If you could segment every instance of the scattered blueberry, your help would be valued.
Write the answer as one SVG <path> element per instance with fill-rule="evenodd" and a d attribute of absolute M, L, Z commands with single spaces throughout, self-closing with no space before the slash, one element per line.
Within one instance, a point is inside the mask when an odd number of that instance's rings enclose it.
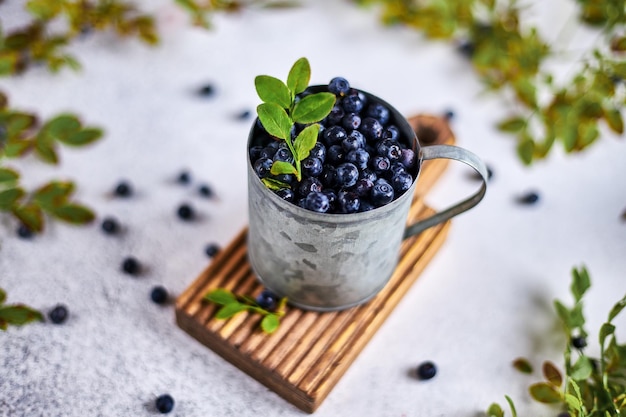
<path fill-rule="evenodd" d="M 17 234 L 20 238 L 25 239 L 29 239 L 33 237 L 33 231 L 27 226 L 23 224 L 20 224 L 17 229 Z"/>
<path fill-rule="evenodd" d="M 205 250 L 204 251 L 206 255 L 210 258 L 214 257 L 218 254 L 220 250 L 220 246 L 215 243 L 210 243 L 205 246 Z"/>
<path fill-rule="evenodd" d="M 67 307 L 61 304 L 57 305 L 53 309 L 48 312 L 48 317 L 52 323 L 57 324 L 61 324 L 66 321 L 66 320 L 68 316 L 68 312 Z"/>
<path fill-rule="evenodd" d="M 102 221 L 101 225 L 101 229 L 107 234 L 111 235 L 116 234 L 119 230 L 120 226 L 117 220 L 111 217 L 107 217 Z"/>
<path fill-rule="evenodd" d="M 198 94 L 201 96 L 208 97 L 212 96 L 215 92 L 215 87 L 211 84 L 208 84 L 204 85 L 198 89 Z"/>
<path fill-rule="evenodd" d="M 251 114 L 252 113 L 248 110 L 244 110 L 242 111 L 236 115 L 236 118 L 239 120 L 246 120 L 250 118 Z"/>
<path fill-rule="evenodd" d="M 173 410 L 174 406 L 174 400 L 172 396 L 168 394 L 163 394 L 158 397 L 155 402 L 156 409 L 161 413 L 164 414 L 170 413 Z"/>
<path fill-rule="evenodd" d="M 122 181 L 117 184 L 117 185 L 114 192 L 116 196 L 124 197 L 128 197 L 132 195 L 133 191 L 131 185 L 126 181 Z"/>
<path fill-rule="evenodd" d="M 191 180 L 191 176 L 189 172 L 187 171 L 183 171 L 181 172 L 180 172 L 177 178 L 177 182 L 181 183 L 182 184 L 189 184 Z"/>
<path fill-rule="evenodd" d="M 122 270 L 126 273 L 132 275 L 138 275 L 141 269 L 141 265 L 137 259 L 133 257 L 128 257 L 123 260 L 122 265 Z"/>
<path fill-rule="evenodd" d="M 493 170 L 491 166 L 490 165 L 486 165 L 487 169 L 487 176 L 488 180 L 491 180 L 493 176 Z M 472 173 L 472 178 L 476 180 L 482 180 L 482 177 L 478 172 L 474 171 Z"/>
<path fill-rule="evenodd" d="M 581 336 L 576 336 L 571 338 L 571 345 L 577 349 L 582 349 L 586 347 L 587 346 L 587 342 L 585 337 Z"/>
<path fill-rule="evenodd" d="M 177 209 L 177 215 L 180 219 L 188 221 L 191 220 L 195 217 L 195 213 L 194 210 L 189 204 L 183 203 Z"/>
<path fill-rule="evenodd" d="M 203 184 L 198 187 L 198 191 L 200 195 L 204 197 L 209 198 L 213 196 L 213 192 L 212 188 L 208 185 L 207 184 Z"/>
<path fill-rule="evenodd" d="M 156 286 L 151 290 L 151 294 L 150 296 L 152 301 L 157 304 L 163 304 L 167 302 L 168 298 L 168 293 L 166 289 L 162 286 Z"/>
<path fill-rule="evenodd" d="M 531 205 L 536 203 L 540 200 L 539 194 L 533 191 L 534 192 L 526 192 L 528 193 L 522 195 L 517 198 L 517 201 L 521 204 Z"/>
<path fill-rule="evenodd" d="M 471 41 L 467 40 L 463 40 L 458 44 L 457 49 L 461 54 L 467 58 L 471 58 L 474 54 L 475 50 L 475 46 Z"/>
<path fill-rule="evenodd" d="M 454 111 L 453 111 L 449 109 L 445 111 L 444 110 L 443 116 L 444 120 L 449 121 L 453 119 L 455 115 Z"/>
<path fill-rule="evenodd" d="M 436 365 L 432 361 L 427 361 L 422 363 L 417 367 L 416 371 L 417 375 L 420 380 L 427 380 L 431 379 L 436 375 L 437 371 Z"/>
<path fill-rule="evenodd" d="M 275 294 L 268 290 L 263 290 L 255 299 L 256 303 L 263 309 L 271 311 L 275 309 L 278 301 L 278 297 Z"/>

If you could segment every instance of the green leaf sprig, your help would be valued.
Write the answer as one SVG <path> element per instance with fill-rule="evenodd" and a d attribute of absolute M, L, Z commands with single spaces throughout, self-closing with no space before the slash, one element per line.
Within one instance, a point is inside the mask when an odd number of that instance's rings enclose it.
<path fill-rule="evenodd" d="M 271 175 L 293 174 L 299 182 L 302 178 L 301 161 L 305 159 L 316 144 L 320 128 L 318 122 L 325 118 L 333 108 L 336 98 L 334 94 L 327 92 L 320 92 L 299 97 L 298 95 L 304 92 L 308 86 L 311 74 L 310 65 L 307 59 L 303 57 L 295 62 L 289 72 L 286 83 L 274 77 L 266 75 L 260 75 L 255 78 L 255 84 L 256 90 L 263 103 L 257 107 L 257 112 L 260 122 L 268 133 L 275 138 L 284 141 L 293 157 L 293 163 L 282 161 L 274 161 L 270 171 Z M 288 188 L 288 185 L 276 180 L 270 179 L 263 182 L 270 188 Z M 296 123 L 305 126 L 294 138 Z"/>
<path fill-rule="evenodd" d="M 260 325 L 264 332 L 270 334 L 276 331 L 280 324 L 280 319 L 285 313 L 287 298 L 283 298 L 279 301 L 275 310 L 268 310 L 263 308 L 251 297 L 237 295 L 226 289 L 222 288 L 217 288 L 207 293 L 202 299 L 212 302 L 222 306 L 217 312 L 215 316 L 216 319 L 224 320 L 232 317 L 241 312 L 246 311 L 259 314 L 263 316 Z"/>
<path fill-rule="evenodd" d="M 594 358 L 587 355 L 584 350 L 588 333 L 585 327 L 585 317 L 583 313 L 583 297 L 592 284 L 587 269 L 583 267 L 572 270 L 572 280 L 570 291 L 574 299 L 574 304 L 570 308 L 558 300 L 553 303 L 568 340 L 564 354 L 564 375 L 552 362 L 544 361 L 542 368 L 544 380 L 530 385 L 529 390 L 530 396 L 540 403 L 560 405 L 571 417 L 626 417 L 626 344 L 619 344 L 616 337 L 614 320 L 626 306 L 626 294 L 610 310 L 607 319 L 599 329 L 597 341 L 600 347 L 600 358 Z M 485 413 L 491 417 L 502 417 L 506 414 L 499 404 L 493 402 Z M 532 373 L 532 367 L 526 360 L 518 359 L 513 363 L 517 369 L 525 373 Z M 517 416 L 512 400 L 507 396 L 512 416 Z M 578 347 L 574 347 L 573 340 L 578 340 Z"/>
<path fill-rule="evenodd" d="M 9 325 L 20 326 L 35 321 L 45 321 L 42 313 L 34 309 L 23 304 L 15 304 L 9 305 L 5 304 L 6 298 L 6 292 L 0 287 L 0 330 L 6 331 Z"/>
<path fill-rule="evenodd" d="M 7 165 L 7 161 L 24 156 L 32 152 L 42 161 L 53 165 L 59 163 L 58 149 L 59 145 L 79 147 L 93 143 L 101 137 L 103 133 L 99 128 L 84 126 L 77 117 L 71 114 L 60 114 L 40 124 L 35 115 L 10 108 L 6 95 L 0 92 L 0 211 L 11 213 L 33 232 L 41 232 L 44 228 L 44 213 L 61 220 L 76 224 L 85 224 L 96 218 L 90 209 L 71 200 L 76 187 L 73 182 L 53 180 L 30 192 L 26 191 L 19 183 L 20 175 L 17 170 Z"/>

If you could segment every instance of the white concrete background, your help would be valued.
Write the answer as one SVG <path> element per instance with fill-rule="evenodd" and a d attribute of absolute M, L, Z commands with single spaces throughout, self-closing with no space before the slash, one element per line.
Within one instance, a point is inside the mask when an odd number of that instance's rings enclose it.
<path fill-rule="evenodd" d="M 486 198 L 476 209 L 455 219 L 446 244 L 315 414 L 319 416 L 475 416 L 495 400 L 503 404 L 506 393 L 516 401 L 520 415 L 554 416 L 558 412 L 530 402 L 525 388 L 541 376 L 525 377 L 511 368 L 511 360 L 524 355 L 538 366 L 545 358 L 560 363 L 563 343 L 551 304 L 556 297 L 569 302 L 570 268 L 586 264 L 594 281 L 585 303 L 591 332 L 595 333 L 611 306 L 626 290 L 626 224 L 618 218 L 626 206 L 626 146 L 623 139 L 607 134 L 583 154 L 565 156 L 558 146 L 547 160 L 526 169 L 515 156 L 513 139 L 492 127 L 507 111 L 499 96 L 484 95 L 476 75 L 450 44 L 426 41 L 410 30 L 381 27 L 373 10 L 361 10 L 347 2 L 306 2 L 298 9 L 278 11 L 250 9 L 234 15 L 216 16 L 211 32 L 189 27 L 185 15 L 169 0 L 145 2 L 145 10 L 157 13 L 163 43 L 152 49 L 134 40 L 123 41 L 101 34 L 76 43 L 70 49 L 85 67 L 80 73 L 64 70 L 56 76 L 38 69 L 17 77 L 0 79 L 0 89 L 8 93 L 13 106 L 48 117 L 66 110 L 79 114 L 84 122 L 106 128 L 106 138 L 86 149 L 61 149 L 62 165 L 53 168 L 31 158 L 10 163 L 23 173 L 23 183 L 31 188 L 50 178 L 72 178 L 78 183 L 77 198 L 96 210 L 99 219 L 114 214 L 126 228 L 123 236 L 105 236 L 97 223 L 81 228 L 51 221 L 45 233 L 29 242 L 16 237 L 14 220 L 0 216 L 0 286 L 9 292 L 8 302 L 22 302 L 45 311 L 62 302 L 70 308 L 66 325 L 34 324 L 0 333 L 0 416 L 154 416 L 151 405 L 157 394 L 170 393 L 176 400 L 174 416 L 301 416 L 301 412 L 194 340 L 175 325 L 173 306 L 160 307 L 148 300 L 151 287 L 164 284 L 175 296 L 184 290 L 210 261 L 203 253 L 205 243 L 227 244 L 246 224 L 245 144 L 249 123 L 235 120 L 232 115 L 257 105 L 253 76 L 267 73 L 284 79 L 292 63 L 302 55 L 310 58 L 313 83 L 324 83 L 338 75 L 392 103 L 404 114 L 457 112 L 452 125 L 460 145 L 474 151 L 492 166 L 495 174 Z M 569 27 L 573 2 L 562 0 L 554 4 L 534 2 L 528 13 L 551 42 L 565 25 L 558 47 L 577 51 L 592 34 Z M 453 164 L 427 199 L 432 206 L 441 208 L 476 189 L 465 168 Z M 219 197 L 208 201 L 172 181 L 181 169 L 190 169 L 195 184 L 206 180 Z M 411 369 L 425 359 L 436 361 L 440 371 L 435 379 L 422 383 L 408 376 Z M 149 268 L 140 278 L 131 278 L 119 271 L 122 258 L 133 254 Z M 0 21 L 7 28 L 20 22 L 19 1 L 0 6 Z M 177 205 L 190 201 L 202 217 L 192 224 L 181 222 L 174 216 Z M 109 197 L 113 186 L 123 178 L 135 186 L 136 195 L 127 201 Z M 530 189 L 539 190 L 542 200 L 532 208 L 516 205 L 514 197 Z M 192 93 L 207 81 L 216 85 L 216 96 L 203 100 Z M 554 63 L 560 74 L 572 73 L 574 65 Z M 626 317 L 616 321 L 623 342 Z M 590 340 L 590 353 L 597 352 L 597 345 Z"/>

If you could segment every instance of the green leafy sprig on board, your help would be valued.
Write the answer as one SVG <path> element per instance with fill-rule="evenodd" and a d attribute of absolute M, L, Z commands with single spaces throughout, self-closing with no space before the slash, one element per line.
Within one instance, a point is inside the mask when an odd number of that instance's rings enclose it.
<path fill-rule="evenodd" d="M 217 312 L 215 316 L 216 319 L 224 320 L 232 317 L 241 312 L 246 311 L 262 315 L 263 317 L 260 323 L 262 330 L 266 333 L 270 334 L 276 331 L 280 324 L 280 319 L 285 313 L 287 299 L 283 298 L 279 301 L 276 309 L 271 311 L 263 308 L 252 298 L 248 296 L 239 296 L 226 289 L 218 288 L 207 293 L 203 299 L 217 304 L 222 306 Z"/>
<path fill-rule="evenodd" d="M 308 86 L 311 74 L 310 65 L 307 59 L 303 57 L 295 62 L 289 72 L 286 83 L 274 77 L 266 75 L 260 75 L 255 78 L 255 84 L 256 90 L 263 103 L 257 107 L 257 114 L 262 125 L 270 135 L 285 142 L 293 157 L 294 162 L 274 161 L 270 171 L 272 175 L 293 174 L 299 182 L 302 176 L 301 169 L 301 161 L 305 159 L 316 144 L 320 128 L 318 122 L 325 118 L 333 108 L 336 99 L 334 94 L 327 92 L 321 92 L 297 97 L 297 95 L 304 92 Z M 289 186 L 277 180 L 263 178 L 263 182 L 269 189 L 288 188 Z M 296 123 L 305 126 L 294 138 L 296 132 Z"/>
<path fill-rule="evenodd" d="M 0 211 L 11 213 L 33 232 L 41 232 L 44 228 L 44 213 L 58 219 L 77 224 L 91 222 L 95 217 L 91 210 L 71 200 L 76 185 L 70 181 L 51 181 L 31 192 L 27 192 L 19 184 L 20 176 L 19 172 L 7 164 L 9 160 L 25 156 L 29 153 L 33 153 L 41 160 L 50 164 L 59 164 L 58 145 L 80 147 L 93 143 L 102 136 L 102 131 L 98 128 L 83 126 L 76 116 L 69 114 L 61 114 L 40 124 L 35 115 L 10 108 L 7 97 L 0 91 Z"/>
<path fill-rule="evenodd" d="M 545 158 L 555 143 L 561 142 L 566 152 L 577 152 L 585 149 L 599 138 L 602 123 L 619 135 L 623 134 L 624 126 L 622 110 L 626 101 L 626 63 L 623 58 L 626 51 L 626 34 L 622 31 L 626 20 L 626 2 L 622 0 L 575 0 L 579 8 L 577 20 L 600 29 L 604 45 L 594 48 L 583 55 L 582 61 L 572 64 L 579 67 L 572 77 L 557 85 L 553 77 L 544 64 L 546 59 L 562 51 L 555 51 L 539 34 L 537 29 L 523 24 L 519 2 L 515 0 L 425 0 L 421 1 L 399 0 L 354 0 L 361 5 L 380 4 L 382 23 L 404 25 L 419 31 L 428 38 L 455 41 L 460 51 L 467 56 L 487 90 L 515 97 L 515 105 L 511 107 L 511 115 L 497 124 L 499 130 L 516 136 L 518 157 L 528 166 L 538 159 Z"/>
<path fill-rule="evenodd" d="M 34 321 L 45 321 L 42 313 L 23 304 L 15 304 L 9 305 L 5 304 L 6 298 L 6 292 L 0 288 L 0 330 L 6 331 L 9 325 L 19 326 Z"/>
<path fill-rule="evenodd" d="M 532 398 L 542 403 L 559 405 L 572 417 L 626 417 L 626 344 L 619 344 L 615 334 L 616 327 L 613 321 L 626 306 L 626 294 L 610 310 L 607 319 L 599 329 L 597 341 L 600 347 L 600 358 L 589 357 L 584 351 L 589 334 L 586 329 L 583 311 L 583 297 L 592 284 L 587 270 L 583 267 L 572 271 L 572 282 L 570 289 L 574 299 L 574 305 L 570 308 L 557 299 L 554 304 L 556 311 L 562 323 L 568 341 L 564 354 L 564 375 L 555 365 L 548 361 L 544 362 L 542 367 L 543 381 L 532 384 L 528 389 Z M 499 404 L 493 402 L 487 410 L 487 415 L 491 417 L 502 417 L 506 414 Z M 514 361 L 515 368 L 525 373 L 532 373 L 532 367 L 527 360 L 521 358 Z M 514 404 L 510 397 L 505 396 L 513 417 L 517 416 Z"/>

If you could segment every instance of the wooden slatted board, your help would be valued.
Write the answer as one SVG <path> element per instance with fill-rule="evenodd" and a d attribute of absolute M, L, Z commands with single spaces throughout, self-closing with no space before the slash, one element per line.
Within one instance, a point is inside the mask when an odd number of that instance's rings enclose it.
<path fill-rule="evenodd" d="M 414 282 L 444 241 L 450 224 L 447 222 L 429 229 L 417 236 L 405 240 L 402 244 L 400 262 L 384 289 L 366 304 L 342 311 L 322 313 L 288 307 L 278 330 L 270 335 L 263 333 L 259 328 L 260 315 L 244 312 L 228 320 L 217 320 L 213 318 L 219 306 L 202 301 L 203 296 L 210 290 L 220 287 L 230 289 L 236 293 L 256 296 L 262 289 L 247 260 L 246 236 L 247 229 L 242 230 L 233 241 L 218 254 L 207 268 L 176 300 L 176 319 L 179 326 L 199 341 L 248 374 L 302 410 L 312 413 L 321 403 Z M 409 223 L 434 212 L 424 204 L 421 197 L 434 184 L 446 167 L 445 160 L 430 161 L 422 167 L 418 187 L 420 194 L 415 197 L 409 215 Z M 446 122 L 433 116 L 419 115 L 410 119 L 418 134 L 425 125 L 434 135 L 424 144 L 454 143 L 454 138 Z"/>

